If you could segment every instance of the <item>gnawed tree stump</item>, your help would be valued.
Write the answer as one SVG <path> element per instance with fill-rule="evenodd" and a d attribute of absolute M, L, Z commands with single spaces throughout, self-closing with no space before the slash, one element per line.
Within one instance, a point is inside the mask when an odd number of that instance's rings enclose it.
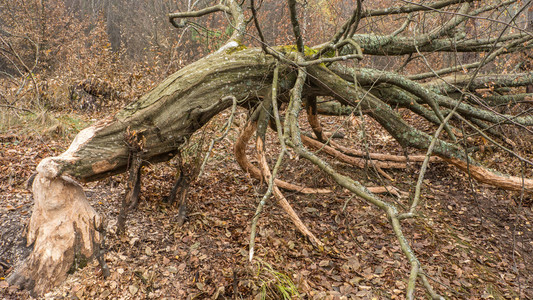
<path fill-rule="evenodd" d="M 242 49 L 238 51 L 216 53 L 182 69 L 168 78 L 152 91 L 114 115 L 104 119 L 81 131 L 76 137 L 67 151 L 58 156 L 46 158 L 39 164 L 33 186 L 35 202 L 27 237 L 27 243 L 34 246 L 32 254 L 7 278 L 10 283 L 31 290 L 37 296 L 63 281 L 78 257 L 85 259 L 91 258 L 100 245 L 100 233 L 96 230 L 101 224 L 101 219 L 88 202 L 81 186 L 76 181 L 86 182 L 96 180 L 127 171 L 130 149 L 124 139 L 128 132 L 142 133 L 144 142 L 141 160 L 153 163 L 170 160 L 193 133 L 221 111 L 232 105 L 232 99 L 222 99 L 228 95 L 234 95 L 240 103 L 256 98 L 257 93 L 263 86 L 262 81 L 276 61 L 262 54 L 260 49 Z"/>
<path fill-rule="evenodd" d="M 63 281 L 67 277 L 67 272 L 78 264 L 82 265 L 93 256 L 101 241 L 101 236 L 97 230 L 100 226 L 102 221 L 100 217 L 88 202 L 82 188 L 77 182 L 66 176 L 54 176 L 53 165 L 49 165 L 50 160 L 45 159 L 38 167 L 39 173 L 34 179 L 32 188 L 35 202 L 27 233 L 27 245 L 33 244 L 33 251 L 23 264 L 16 269 L 8 278 L 8 282 L 12 285 L 16 285 L 33 291 L 33 294 L 40 294 Z"/>

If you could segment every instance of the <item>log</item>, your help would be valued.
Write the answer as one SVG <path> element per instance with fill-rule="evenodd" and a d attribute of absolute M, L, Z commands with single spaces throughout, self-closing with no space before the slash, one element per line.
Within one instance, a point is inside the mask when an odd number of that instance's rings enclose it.
<path fill-rule="evenodd" d="M 238 50 L 227 48 L 191 64 L 170 76 L 150 92 L 117 113 L 102 120 L 79 132 L 67 151 L 58 156 L 45 158 L 39 164 L 32 189 L 35 202 L 27 236 L 28 245 L 33 244 L 33 251 L 27 259 L 18 265 L 8 278 L 9 283 L 31 290 L 34 295 L 40 295 L 64 280 L 68 270 L 98 253 L 101 239 L 98 229 L 103 221 L 90 205 L 78 181 L 84 182 L 96 180 L 126 171 L 131 150 L 125 140 L 128 135 L 134 134 L 142 141 L 143 147 L 140 153 L 142 161 L 155 163 L 171 159 L 192 134 L 217 114 L 231 105 L 233 100 L 224 96 L 233 95 L 241 104 L 250 99 L 255 99 L 263 87 L 265 76 L 269 76 L 275 62 L 274 58 L 265 56 L 260 49 L 243 49 L 237 46 Z"/>
<path fill-rule="evenodd" d="M 83 182 L 96 180 L 125 171 L 128 164 L 129 150 L 123 139 L 128 127 L 131 132 L 142 136 L 145 141 L 142 156 L 143 161 L 154 162 L 166 161 L 173 157 L 180 146 L 197 130 L 214 116 L 232 104 L 232 99 L 220 100 L 225 96 L 234 95 L 240 103 L 256 97 L 256 91 L 260 90 L 266 75 L 270 74 L 275 60 L 266 56 L 258 49 L 245 49 L 240 51 L 216 53 L 187 66 L 167 78 L 158 86 L 135 102 L 127 106 L 116 114 L 102 120 L 80 132 L 68 150 L 59 156 L 52 158 L 50 162 L 56 165 L 58 174 L 67 174 Z"/>

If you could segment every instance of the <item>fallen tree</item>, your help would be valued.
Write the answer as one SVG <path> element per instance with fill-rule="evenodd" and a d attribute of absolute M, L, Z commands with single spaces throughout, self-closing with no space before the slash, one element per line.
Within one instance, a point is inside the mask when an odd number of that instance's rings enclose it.
<path fill-rule="evenodd" d="M 232 106 L 239 105 L 250 109 L 250 117 L 235 146 L 236 159 L 245 171 L 270 184 L 253 220 L 249 258 L 253 259 L 256 223 L 264 204 L 272 193 L 297 227 L 319 250 L 323 244 L 303 223 L 283 195 L 283 189 L 306 193 L 326 193 L 330 191 L 297 185 L 275 178 L 279 168 L 289 149 L 311 162 L 340 185 L 366 201 L 383 210 L 411 267 L 406 295 L 409 300 L 413 298 L 418 278 L 432 298 L 441 298 L 433 289 L 402 231 L 401 221 L 417 216 L 421 182 L 430 159 L 438 158 L 459 168 L 475 179 L 504 189 L 533 191 L 533 179 L 502 175 L 485 167 L 474 159 L 457 141 L 466 138 L 460 124 L 527 164 L 532 163 L 507 147 L 514 142 L 499 131 L 500 126 L 517 126 L 530 133 L 533 117 L 528 111 L 515 115 L 499 112 L 491 103 L 512 105 L 512 93 L 533 83 L 533 74 L 527 71 L 496 75 L 487 73 L 484 67 L 500 57 L 532 48 L 533 35 L 516 27 L 512 21 L 520 17 L 525 9 L 513 1 L 478 6 L 476 1 L 441 1 L 429 4 L 410 4 L 383 10 L 365 10 L 358 0 L 352 14 L 338 32 L 326 43 L 310 47 L 304 45 L 295 0 L 287 1 L 296 44 L 292 46 L 269 46 L 263 37 L 254 2 L 250 1 L 251 11 L 261 46 L 253 49 L 244 45 L 248 22 L 238 1 L 227 0 L 199 11 L 171 13 L 168 18 L 176 28 L 187 26 L 188 18 L 219 12 L 231 16 L 232 36 L 215 52 L 185 67 L 169 77 L 147 94 L 118 112 L 81 131 L 64 154 L 41 160 L 32 186 L 35 204 L 28 230 L 28 244 L 34 244 L 33 254 L 8 277 L 9 282 L 42 293 L 64 280 L 72 264 L 96 256 L 101 260 L 102 221 L 89 204 L 78 181 L 85 182 L 97 180 L 131 170 L 123 210 L 136 202 L 141 164 L 167 161 L 177 155 L 190 136 L 220 112 Z M 419 149 L 426 153 L 416 156 L 399 156 L 361 152 L 338 144 L 331 138 L 335 135 L 322 129 L 319 114 L 330 115 L 339 114 L 366 115 L 374 119 L 405 149 Z M 368 163 L 387 179 L 386 168 L 401 168 L 411 161 L 422 162 L 418 183 L 409 208 L 405 211 L 375 193 L 391 191 L 391 187 L 365 187 L 353 178 L 340 173 L 319 156 L 320 151 L 346 163 L 361 167 Z M 413 75 L 360 67 L 356 63 L 372 55 L 386 56 L 407 55 L 406 66 L 416 57 L 430 68 L 430 72 Z M 387 35 L 356 33 L 362 19 L 410 13 L 400 28 Z M 433 69 L 424 54 L 439 52 L 478 52 L 486 54 L 476 62 Z M 413 24 L 412 13 L 450 13 L 444 23 L 417 35 L 409 35 L 406 29 Z M 497 23 L 499 29 L 482 38 L 466 38 L 466 21 L 478 18 Z M 271 171 L 265 156 L 265 134 L 269 126 L 278 134 L 281 150 L 276 164 Z M 430 134 L 405 121 L 396 111 L 396 107 L 406 108 L 439 127 Z M 512 20 L 498 23 L 490 18 L 490 12 L 513 6 L 517 12 Z M 258 165 L 249 162 L 245 150 L 254 133 Z M 300 129 L 300 114 L 304 108 L 314 136 L 304 135 Z M 486 103 L 478 90 L 491 88 L 491 101 Z M 318 97 L 329 97 L 334 103 L 318 103 Z M 279 109 L 284 102 L 286 106 L 284 118 Z M 441 77 L 465 71 L 465 75 Z"/>

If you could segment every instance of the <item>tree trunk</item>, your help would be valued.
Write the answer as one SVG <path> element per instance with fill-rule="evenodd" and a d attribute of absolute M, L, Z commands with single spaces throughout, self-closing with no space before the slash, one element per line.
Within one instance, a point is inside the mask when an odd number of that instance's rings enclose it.
<path fill-rule="evenodd" d="M 231 100 L 222 101 L 223 96 L 234 95 L 241 104 L 247 100 L 256 98 L 273 68 L 276 60 L 266 56 L 258 49 L 236 51 L 232 49 L 215 53 L 184 68 L 169 77 L 150 92 L 115 115 L 102 120 L 80 132 L 76 137 L 67 151 L 58 156 L 43 159 L 37 169 L 38 174 L 33 183 L 35 205 L 28 231 L 27 242 L 34 245 L 33 252 L 8 279 L 9 283 L 33 290 L 35 294 L 40 294 L 64 280 L 69 269 L 77 264 L 76 258 L 81 257 L 85 260 L 94 254 L 101 241 L 97 229 L 101 223 L 100 218 L 88 203 L 81 186 L 71 178 L 83 181 L 91 181 L 126 171 L 130 149 L 125 141 L 126 136 L 136 135 L 136 139 L 142 142 L 141 158 L 145 161 L 156 162 L 169 160 L 176 154 L 179 146 L 186 142 L 188 137 L 218 113 L 231 105 Z"/>
<path fill-rule="evenodd" d="M 56 177 L 62 174 L 67 174 L 84 182 L 96 180 L 125 171 L 128 161 L 129 149 L 123 139 L 128 131 L 140 136 L 144 142 L 142 157 L 143 161 L 158 162 L 168 160 L 174 156 L 178 147 L 184 143 L 188 137 L 218 113 L 231 105 L 231 100 L 220 101 L 224 96 L 233 95 L 243 104 L 245 100 L 255 98 L 274 63 L 274 59 L 265 56 L 257 49 L 232 52 L 228 51 L 211 55 L 184 68 L 167 78 L 158 86 L 137 101 L 127 106 L 115 115 L 102 120 L 80 132 L 66 152 L 56 157 L 46 159 L 48 164 L 53 166 L 48 177 Z"/>

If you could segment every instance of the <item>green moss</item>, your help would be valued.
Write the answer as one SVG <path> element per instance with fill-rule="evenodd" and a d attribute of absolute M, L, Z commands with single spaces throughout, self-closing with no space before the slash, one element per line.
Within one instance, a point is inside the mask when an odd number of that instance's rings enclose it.
<path fill-rule="evenodd" d="M 248 47 L 244 46 L 246 45 L 239 44 L 238 46 L 230 48 L 227 51 L 226 49 L 226 54 L 233 54 L 233 53 L 247 49 Z"/>
<path fill-rule="evenodd" d="M 78 270 L 79 269 L 81 269 L 87 266 L 88 262 L 88 261 L 87 257 L 80 253 L 76 253 L 78 254 L 75 254 L 74 261 L 72 265 L 68 271 L 67 270 L 67 274 L 72 274 Z"/>
<path fill-rule="evenodd" d="M 278 50 L 280 52 L 285 55 L 286 55 L 292 52 L 296 52 L 297 51 L 297 47 L 294 45 L 286 45 L 284 46 L 280 46 Z"/>
<path fill-rule="evenodd" d="M 324 57 L 331 58 L 335 56 L 335 50 L 332 49 L 326 52 L 322 55 Z"/>
<path fill-rule="evenodd" d="M 304 46 L 304 55 L 307 56 L 312 56 L 319 52 L 318 51 L 307 46 Z"/>
<path fill-rule="evenodd" d="M 280 46 L 278 50 L 279 51 L 285 55 L 287 55 L 293 52 L 297 52 L 297 46 L 295 45 L 287 45 L 283 46 Z M 314 54 L 318 53 L 318 51 L 307 46 L 304 46 L 304 55 L 307 57 L 313 56 Z"/>

